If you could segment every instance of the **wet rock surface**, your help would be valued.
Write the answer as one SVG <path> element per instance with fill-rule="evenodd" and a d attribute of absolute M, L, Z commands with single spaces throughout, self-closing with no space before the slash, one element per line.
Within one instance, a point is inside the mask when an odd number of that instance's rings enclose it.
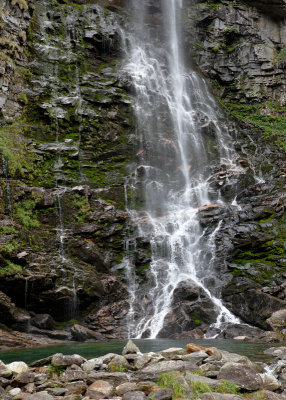
<path fill-rule="evenodd" d="M 269 143 L 263 139 L 265 126 L 258 121 L 272 119 L 272 127 L 275 132 L 276 117 L 284 116 L 283 106 L 285 101 L 285 63 L 282 55 L 285 44 L 285 2 L 246 1 L 226 3 L 222 1 L 215 4 L 200 1 L 196 5 L 185 2 L 187 16 L 184 23 L 185 33 L 190 41 L 189 53 L 204 74 L 212 80 L 214 90 L 224 107 L 236 117 L 238 124 L 237 128 L 244 139 L 236 144 L 237 149 L 247 155 L 237 162 L 245 169 L 244 178 L 231 183 L 231 193 L 235 189 L 237 196 L 232 206 L 225 210 L 221 204 L 208 204 L 200 208 L 198 215 L 201 224 L 207 234 L 211 234 L 210 226 L 221 223 L 219 231 L 216 236 L 217 256 L 216 268 L 217 275 L 224 281 L 222 296 L 224 301 L 233 313 L 252 325 L 268 330 L 274 330 L 275 334 L 260 335 L 262 340 L 284 340 L 283 326 L 285 303 L 284 283 L 285 279 L 285 181 L 285 155 L 283 147 L 276 148 L 271 145 L 277 140 L 277 136 L 269 130 Z M 229 188 L 225 178 L 227 167 L 219 165 L 213 170 L 212 185 L 216 188 L 221 187 L 221 193 L 227 197 L 229 193 Z M 275 112 L 268 102 L 273 100 L 280 92 L 282 97 L 277 103 L 277 108 Z M 281 315 L 281 320 L 275 324 L 269 322 L 274 311 Z M 212 128 L 208 127 L 205 134 L 210 134 Z M 255 316 L 255 309 L 259 311 L 259 316 Z M 264 127 L 258 130 L 253 125 Z M 255 118 L 247 117 L 255 113 Z M 230 333 L 224 331 L 225 338 Z"/>
<path fill-rule="evenodd" d="M 128 363 L 120 368 L 126 372 L 116 372 L 106 371 L 106 365 L 101 362 L 124 356 L 116 354 L 108 354 L 99 358 L 87 361 L 78 355 L 65 356 L 61 354 L 55 354 L 47 360 L 40 360 L 29 367 L 24 362 L 16 362 L 6 365 L 0 362 L 0 389 L 1 399 L 18 400 L 22 399 L 49 400 L 57 399 L 70 400 L 108 399 L 125 400 L 146 399 L 169 400 L 181 398 L 188 399 L 225 400 L 240 400 L 246 393 L 249 399 L 256 399 L 258 394 L 270 400 L 285 400 L 285 393 L 283 383 L 283 373 L 285 373 L 285 364 L 271 376 L 261 372 L 264 367 L 259 363 L 253 363 L 247 357 L 213 348 L 211 357 L 206 354 L 210 349 L 196 349 L 197 345 L 189 344 L 188 349 L 167 349 L 150 357 L 147 366 L 135 368 L 133 363 Z M 185 357 L 194 354 L 193 370 L 188 362 L 183 361 Z M 138 358 L 146 359 L 147 354 L 142 354 L 139 349 Z M 286 351 L 286 347 L 276 348 L 279 354 Z M 205 353 L 205 358 L 196 357 L 200 353 Z M 134 349 L 135 345 L 129 341 L 128 346 Z M 212 377 L 204 376 L 212 371 Z M 269 348 L 268 353 L 272 353 L 276 351 Z M 152 379 L 147 379 L 147 375 L 153 375 Z M 190 348 L 194 352 L 189 354 Z"/>
<path fill-rule="evenodd" d="M 130 81 L 119 74 L 120 42 L 116 29 L 117 19 L 126 5 L 124 1 L 100 1 L 87 5 L 45 1 L 5 1 L 1 15 L 0 68 L 1 87 L 0 102 L 1 141 L 0 190 L 0 319 L 12 332 L 3 327 L 0 347 L 21 347 L 67 340 L 99 340 L 127 337 L 125 322 L 129 307 L 128 293 L 122 267 L 126 224 L 130 223 L 128 213 L 124 211 L 124 179 L 133 149 L 130 139 L 134 131 Z M 285 227 L 285 181 L 286 171 L 284 150 L 277 151 L 276 144 L 261 141 L 261 133 L 250 125 L 240 124 L 233 137 L 239 156 L 234 162 L 239 172 L 224 164 L 213 166 L 210 181 L 211 190 L 220 192 L 223 199 L 230 200 L 237 194 L 234 205 L 206 204 L 199 208 L 198 217 L 206 239 L 220 226 L 214 241 L 216 249 L 213 276 L 205 277 L 214 289 L 223 283 L 222 299 L 231 311 L 245 322 L 272 333 L 240 327 L 226 327 L 219 336 L 229 338 L 242 335 L 247 339 L 274 341 L 285 339 L 286 278 Z M 285 42 L 285 2 L 277 0 L 271 3 L 257 0 L 232 2 L 185 2 L 185 38 L 187 50 L 196 61 L 204 75 L 213 80 L 214 88 L 222 101 L 229 100 L 240 104 L 262 102 L 261 116 L 285 116 L 285 112 L 266 102 L 275 98 L 282 107 L 285 101 L 285 61 L 282 56 Z M 202 337 L 215 320 L 216 309 L 206 293 L 192 281 L 187 280 L 176 288 L 160 337 Z M 150 263 L 150 245 L 137 237 L 134 257 L 139 283 L 144 291 Z M 210 152 L 216 154 L 214 143 L 215 129 L 209 121 L 203 121 L 203 132 L 209 138 Z M 160 12 L 159 2 L 149 1 L 149 9 L 157 18 Z M 136 202 L 142 203 L 143 194 L 138 192 Z M 234 133 L 234 126 L 230 121 L 228 130 Z M 134 366 L 144 362 L 140 359 L 135 359 Z M 175 156 L 170 148 L 170 159 Z"/>
<path fill-rule="evenodd" d="M 283 46 L 285 34 L 285 28 L 283 20 L 285 16 L 285 1 L 278 2 L 256 1 L 241 1 L 235 4 L 220 2 L 216 5 L 201 2 L 196 6 L 186 8 L 190 18 L 186 22 L 187 33 L 192 37 L 191 49 L 198 57 L 197 63 L 205 74 L 220 83 L 222 87 L 226 86 L 224 97 L 229 92 L 233 101 L 245 97 L 248 101 L 274 98 L 273 94 L 282 93 L 283 99 L 285 68 L 283 62 L 276 62 L 275 56 Z M 196 29 L 190 30 L 195 27 L 192 22 L 193 12 L 197 14 Z M 280 19 L 274 18 L 279 14 Z M 260 89 L 264 86 L 264 91 Z M 273 85 L 275 81 L 277 85 Z"/>
<path fill-rule="evenodd" d="M 99 340 L 110 331 L 95 332 L 93 325 L 79 327 L 73 323 L 67 325 L 67 329 L 55 329 L 55 323 L 83 319 L 88 314 L 110 306 L 127 297 L 120 278 L 112 275 L 111 268 L 122 260 L 124 227 L 128 216 L 124 210 L 124 192 L 123 181 L 129 156 L 132 113 L 129 94 L 122 88 L 117 71 L 119 44 L 115 21 L 123 3 L 116 1 L 110 1 L 84 6 L 45 1 L 5 1 L 1 15 L 0 38 L 1 56 L 0 60 L 1 84 L 5 82 L 0 102 L 1 114 L 1 191 L 0 214 L 1 225 L 0 260 L 1 287 L 0 302 L 1 321 L 13 330 L 30 332 L 30 343 L 64 340 Z M 8 330 L 0 346 L 10 346 L 14 342 Z M 120 319 L 114 329 L 120 337 Z M 18 311 L 18 307 L 29 312 Z"/>

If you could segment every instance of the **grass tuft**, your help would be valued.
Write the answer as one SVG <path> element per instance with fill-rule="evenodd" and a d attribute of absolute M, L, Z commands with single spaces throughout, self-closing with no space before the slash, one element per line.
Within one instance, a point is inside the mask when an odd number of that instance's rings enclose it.
<path fill-rule="evenodd" d="M 127 367 L 126 369 L 123 365 L 118 365 L 111 363 L 110 363 L 108 368 L 110 372 L 125 372 L 127 371 Z"/>
<path fill-rule="evenodd" d="M 160 374 L 159 380 L 157 382 L 158 386 L 162 388 L 168 388 L 173 389 L 174 393 L 173 394 L 173 399 L 180 398 L 185 399 L 186 397 L 186 389 L 180 384 L 177 379 L 179 375 L 180 376 L 179 372 L 173 371 L 175 372 L 168 372 Z"/>
<path fill-rule="evenodd" d="M 210 386 L 202 382 L 198 382 L 192 381 L 190 382 L 190 386 L 194 396 L 192 397 L 194 398 L 198 398 L 201 394 L 206 393 L 212 392 L 213 391 L 210 387 Z"/>
<path fill-rule="evenodd" d="M 240 391 L 240 387 L 237 385 L 227 380 L 224 380 L 222 384 L 215 389 L 215 392 L 221 393 L 232 394 L 238 394 Z"/>

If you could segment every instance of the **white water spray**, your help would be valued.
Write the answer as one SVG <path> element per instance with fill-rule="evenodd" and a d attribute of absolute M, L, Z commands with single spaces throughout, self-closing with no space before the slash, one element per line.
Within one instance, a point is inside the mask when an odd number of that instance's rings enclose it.
<path fill-rule="evenodd" d="M 138 138 L 137 166 L 126 181 L 128 210 L 137 228 L 137 235 L 150 243 L 152 258 L 149 269 L 149 282 L 140 290 L 132 271 L 132 257 L 126 257 L 126 276 L 129 277 L 130 309 L 128 322 L 130 336 L 138 338 L 145 336 L 155 338 L 164 326 L 164 319 L 170 310 L 173 294 L 180 282 L 191 279 L 197 287 L 202 288 L 206 296 L 212 301 L 217 320 L 215 327 L 219 327 L 223 322 L 240 323 L 223 304 L 219 298 L 221 286 L 213 270 L 215 256 L 216 236 L 221 224 L 216 227 L 211 235 L 205 236 L 197 217 L 198 208 L 207 204 L 223 202 L 220 193 L 213 190 L 210 185 L 211 167 L 223 163 L 226 167 L 226 174 L 230 176 L 239 172 L 239 168 L 235 162 L 237 156 L 231 145 L 232 139 L 223 123 L 223 118 L 203 79 L 193 70 L 186 66 L 180 45 L 182 41 L 179 28 L 182 4 L 181 0 L 164 0 L 157 10 L 150 12 L 149 6 L 143 0 L 132 0 L 133 23 L 129 30 L 122 32 L 127 61 L 124 69 L 131 77 L 136 93 L 135 108 Z M 145 196 L 144 206 L 139 208 L 132 199 Z"/>

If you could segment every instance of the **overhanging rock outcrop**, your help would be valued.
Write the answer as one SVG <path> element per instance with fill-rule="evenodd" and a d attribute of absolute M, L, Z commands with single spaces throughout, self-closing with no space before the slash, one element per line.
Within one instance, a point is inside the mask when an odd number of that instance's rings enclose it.
<path fill-rule="evenodd" d="M 286 1 L 284 0 L 268 1 L 270 0 L 246 0 L 246 1 L 249 5 L 254 6 L 276 17 L 286 17 Z"/>

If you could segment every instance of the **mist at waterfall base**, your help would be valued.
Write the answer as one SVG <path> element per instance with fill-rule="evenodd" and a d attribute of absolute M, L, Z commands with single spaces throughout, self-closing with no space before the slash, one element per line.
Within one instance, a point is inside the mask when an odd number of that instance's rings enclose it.
<path fill-rule="evenodd" d="M 222 324 L 237 324 L 241 322 L 221 303 L 220 296 L 222 283 L 217 276 L 216 257 L 216 236 L 221 227 L 221 222 L 211 230 L 202 230 L 197 217 L 198 210 L 202 205 L 215 204 L 225 204 L 226 200 L 221 191 L 212 187 L 212 171 L 217 167 L 223 166 L 229 181 L 244 172 L 237 162 L 238 157 L 232 145 L 233 141 L 223 115 L 203 80 L 182 51 L 181 45 L 183 41 L 180 30 L 182 7 L 182 0 L 165 0 L 158 4 L 133 0 L 129 3 L 133 12 L 130 25 L 122 31 L 123 41 L 125 45 L 126 61 L 123 69 L 131 78 L 135 93 L 135 112 L 137 127 L 135 143 L 136 155 L 132 171 L 126 182 L 126 204 L 133 223 L 130 236 L 126 239 L 126 256 L 123 261 L 130 298 L 130 307 L 128 318 L 129 337 L 138 338 L 144 337 L 156 338 L 168 323 L 174 292 L 185 280 L 198 288 L 213 306 L 213 328 L 220 328 Z M 139 282 L 136 272 L 136 261 L 134 255 L 138 241 L 150 244 L 151 259 L 147 282 Z M 236 193 L 227 200 L 228 204 L 236 205 Z"/>

